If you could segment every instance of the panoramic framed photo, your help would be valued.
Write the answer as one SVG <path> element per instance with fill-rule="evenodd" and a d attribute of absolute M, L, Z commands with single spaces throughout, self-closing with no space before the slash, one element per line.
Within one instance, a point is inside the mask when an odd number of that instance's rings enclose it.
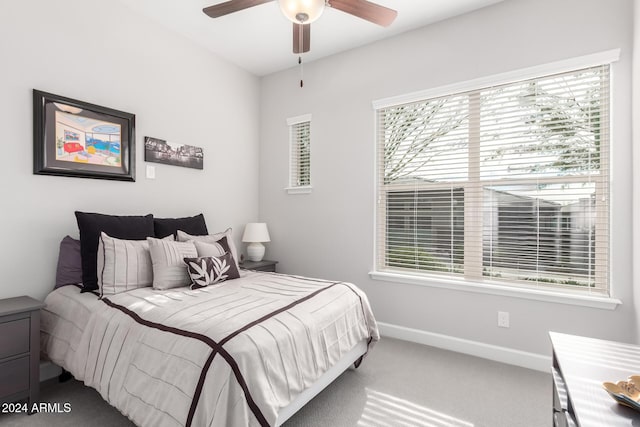
<path fill-rule="evenodd" d="M 34 174 L 130 181 L 135 181 L 135 115 L 121 111 L 33 89 L 34 137 Z"/>
<path fill-rule="evenodd" d="M 203 148 L 184 144 L 171 143 L 161 139 L 147 136 L 145 138 L 145 161 L 165 164 L 203 170 L 204 155 Z"/>

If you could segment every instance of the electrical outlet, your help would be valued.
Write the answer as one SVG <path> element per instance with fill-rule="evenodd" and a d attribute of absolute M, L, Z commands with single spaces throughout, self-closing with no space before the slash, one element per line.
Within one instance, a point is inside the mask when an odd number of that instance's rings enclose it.
<path fill-rule="evenodd" d="M 509 312 L 503 312 L 499 311 L 498 314 L 498 327 L 507 328 L 509 328 Z"/>

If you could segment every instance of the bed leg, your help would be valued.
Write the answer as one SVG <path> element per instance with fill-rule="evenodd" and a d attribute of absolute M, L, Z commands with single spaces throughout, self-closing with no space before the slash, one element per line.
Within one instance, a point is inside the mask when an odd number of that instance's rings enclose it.
<path fill-rule="evenodd" d="M 63 383 L 68 381 L 72 379 L 73 378 L 72 374 L 64 369 L 62 369 L 62 373 L 58 376 L 58 379 L 59 383 Z"/>
<path fill-rule="evenodd" d="M 357 369 L 361 364 L 365 355 L 364 354 L 358 358 L 354 363 L 354 368 Z"/>

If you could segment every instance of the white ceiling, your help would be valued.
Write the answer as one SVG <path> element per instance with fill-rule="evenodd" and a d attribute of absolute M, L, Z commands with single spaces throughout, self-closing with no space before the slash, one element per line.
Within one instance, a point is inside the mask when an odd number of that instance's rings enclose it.
<path fill-rule="evenodd" d="M 201 45 L 225 59 L 258 76 L 262 76 L 297 65 L 297 55 L 292 54 L 292 23 L 283 16 L 276 1 L 240 11 L 217 19 L 210 18 L 201 11 L 205 7 L 223 2 L 219 0 L 118 0 L 132 9 L 140 13 Z M 334 9 L 327 8 L 323 14 L 311 27 L 311 50 L 303 56 L 303 61 L 308 62 L 385 38 L 496 3 L 505 0 L 372 0 L 377 3 L 398 11 L 398 16 L 390 27 L 384 28 Z"/>

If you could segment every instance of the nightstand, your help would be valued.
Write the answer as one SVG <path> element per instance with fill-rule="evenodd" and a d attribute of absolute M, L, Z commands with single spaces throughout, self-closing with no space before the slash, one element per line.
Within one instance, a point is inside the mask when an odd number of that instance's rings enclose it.
<path fill-rule="evenodd" d="M 45 304 L 27 296 L 22 296 L 0 300 L 0 402 L 13 402 L 28 397 L 29 408 L 38 401 L 39 395 L 40 325 L 40 310 Z"/>
<path fill-rule="evenodd" d="M 246 260 L 239 264 L 240 268 L 250 270 L 260 271 L 267 272 L 276 272 L 276 265 L 278 261 L 265 260 L 259 261 L 252 261 Z"/>

